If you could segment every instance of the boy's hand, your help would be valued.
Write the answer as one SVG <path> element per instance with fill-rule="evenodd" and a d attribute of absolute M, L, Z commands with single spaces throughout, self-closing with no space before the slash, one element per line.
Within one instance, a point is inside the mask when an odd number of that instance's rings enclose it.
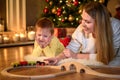
<path fill-rule="evenodd" d="M 58 63 L 58 59 L 56 58 L 47 58 L 49 59 L 44 59 L 44 61 L 47 61 L 49 65 L 56 65 Z"/>

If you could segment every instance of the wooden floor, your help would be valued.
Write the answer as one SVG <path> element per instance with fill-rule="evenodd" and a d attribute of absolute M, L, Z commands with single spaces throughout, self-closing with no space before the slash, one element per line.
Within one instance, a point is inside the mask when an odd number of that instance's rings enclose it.
<path fill-rule="evenodd" d="M 4 48 L 0 48 L 0 72 L 7 67 L 11 66 L 11 63 L 17 61 L 21 61 L 25 59 L 23 57 L 26 55 L 31 53 L 33 49 L 33 45 L 28 45 L 26 46 L 22 46 L 12 47 Z M 59 76 L 54 78 L 46 79 L 40 79 L 43 80 L 120 80 L 120 79 L 108 78 L 95 76 L 86 74 L 75 73 L 73 74 L 66 75 L 62 76 Z M 0 73 L 0 80 L 27 80 L 27 79 L 18 79 L 3 77 Z M 29 78 L 28 80 L 31 80 Z M 38 80 L 40 80 L 39 78 Z"/>
<path fill-rule="evenodd" d="M 10 47 L 4 48 L 0 48 L 0 73 L 1 71 L 2 70 L 7 67 L 11 66 L 11 63 L 16 61 L 20 61 L 24 60 L 24 58 L 23 60 L 24 56 L 31 53 L 33 49 L 33 45 L 26 45 L 28 46 L 24 46 Z M 0 78 L 3 78 L 1 76 L 0 74 Z M 0 79 L 0 80 L 4 80 L 4 79 Z M 5 80 L 6 80 L 7 79 L 5 79 Z"/>

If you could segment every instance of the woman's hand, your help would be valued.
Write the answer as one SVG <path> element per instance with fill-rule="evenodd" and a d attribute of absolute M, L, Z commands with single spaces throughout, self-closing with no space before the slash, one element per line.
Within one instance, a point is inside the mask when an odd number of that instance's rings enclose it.
<path fill-rule="evenodd" d="M 63 52 L 65 57 L 68 58 L 76 58 L 76 55 L 78 54 L 76 54 L 69 49 L 66 48 L 66 50 L 65 48 Z"/>

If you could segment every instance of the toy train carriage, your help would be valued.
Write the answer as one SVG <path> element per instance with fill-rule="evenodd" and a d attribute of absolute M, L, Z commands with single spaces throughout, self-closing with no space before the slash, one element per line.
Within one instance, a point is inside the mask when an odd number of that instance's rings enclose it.
<path fill-rule="evenodd" d="M 38 65 L 36 66 L 41 66 L 48 65 L 44 62 L 38 61 L 22 61 L 18 62 L 14 62 L 10 64 L 14 67 L 25 66 L 33 66 Z"/>

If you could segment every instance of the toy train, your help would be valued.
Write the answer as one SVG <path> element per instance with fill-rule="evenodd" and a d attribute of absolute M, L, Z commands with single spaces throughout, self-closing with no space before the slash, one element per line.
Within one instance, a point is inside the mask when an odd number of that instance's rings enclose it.
<path fill-rule="evenodd" d="M 34 65 L 39 66 L 43 66 L 48 65 L 44 62 L 38 61 L 22 61 L 18 62 L 14 62 L 10 64 L 14 67 L 25 66 L 36 66 Z"/>

